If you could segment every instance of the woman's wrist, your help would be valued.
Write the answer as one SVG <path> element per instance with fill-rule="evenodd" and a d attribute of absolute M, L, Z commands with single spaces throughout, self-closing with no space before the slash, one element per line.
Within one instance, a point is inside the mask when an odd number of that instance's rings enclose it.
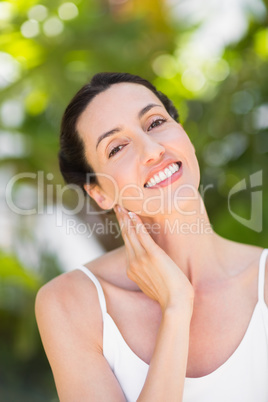
<path fill-rule="evenodd" d="M 185 319 L 185 320 L 190 322 L 192 316 L 193 308 L 193 303 L 194 299 L 189 297 L 188 299 L 177 298 L 175 301 L 174 299 L 167 304 L 163 309 L 162 307 L 163 315 L 164 316 L 170 316 L 174 319 L 182 320 Z"/>

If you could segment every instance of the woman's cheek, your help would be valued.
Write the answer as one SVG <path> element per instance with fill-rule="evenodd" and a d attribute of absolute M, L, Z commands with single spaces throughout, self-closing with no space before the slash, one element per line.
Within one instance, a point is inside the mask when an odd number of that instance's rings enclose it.
<path fill-rule="evenodd" d="M 119 190 L 118 188 L 118 184 L 113 175 L 106 173 L 98 173 L 98 181 L 102 190 L 110 199 L 113 204 L 117 202 Z"/>
<path fill-rule="evenodd" d="M 124 186 L 120 189 L 118 203 L 123 206 L 128 210 L 133 212 L 140 213 L 142 210 L 144 202 L 144 194 L 143 189 L 142 189 L 137 185 L 129 183 Z"/>

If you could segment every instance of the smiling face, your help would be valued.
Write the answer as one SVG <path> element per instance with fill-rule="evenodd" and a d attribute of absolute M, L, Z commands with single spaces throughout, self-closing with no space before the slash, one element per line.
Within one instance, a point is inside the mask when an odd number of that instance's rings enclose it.
<path fill-rule="evenodd" d="M 113 84 L 109 89 L 99 94 L 91 101 L 78 120 L 77 129 L 85 145 L 86 158 L 97 175 L 99 185 L 93 186 L 85 185 L 86 190 L 102 208 L 107 209 L 117 203 L 129 210 L 134 211 L 142 215 L 149 215 L 161 210 L 159 203 L 166 202 L 167 194 L 171 194 L 176 190 L 192 196 L 193 191 L 189 192 L 190 187 L 197 191 L 199 183 L 199 169 L 194 149 L 182 126 L 172 119 L 159 99 L 148 89 L 141 85 L 130 83 Z"/>

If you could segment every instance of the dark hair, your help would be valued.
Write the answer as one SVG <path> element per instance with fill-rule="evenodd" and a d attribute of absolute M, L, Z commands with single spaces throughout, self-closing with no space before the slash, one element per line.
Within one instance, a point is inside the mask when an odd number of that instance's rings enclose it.
<path fill-rule="evenodd" d="M 80 116 L 95 96 L 108 89 L 112 85 L 118 83 L 133 83 L 143 85 L 154 93 L 162 103 L 169 114 L 174 120 L 178 121 L 179 117 L 176 109 L 168 97 L 159 91 L 148 81 L 138 76 L 127 73 L 104 73 L 95 74 L 89 83 L 83 86 L 72 99 L 66 109 L 63 116 L 61 126 L 60 142 L 59 161 L 60 169 L 64 179 L 68 183 L 76 184 L 84 190 L 83 186 L 87 181 L 87 174 L 91 172 L 91 183 L 97 183 L 97 179 L 92 168 L 86 160 L 84 144 L 77 131 L 77 123 Z"/>

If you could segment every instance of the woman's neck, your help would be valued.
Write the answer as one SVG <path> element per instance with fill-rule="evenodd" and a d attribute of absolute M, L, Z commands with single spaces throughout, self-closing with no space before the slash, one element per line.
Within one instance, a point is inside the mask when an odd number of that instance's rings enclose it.
<path fill-rule="evenodd" d="M 195 205 L 191 205 L 191 212 L 176 211 L 167 215 L 163 215 L 152 218 L 148 218 L 142 217 L 142 219 L 156 243 L 166 252 L 186 275 L 194 287 L 201 287 L 208 281 L 216 281 L 220 278 L 226 277 L 226 273 L 223 268 L 222 262 L 222 253 L 226 244 L 226 240 L 217 235 L 213 230 L 201 197 L 201 195 Z"/>

